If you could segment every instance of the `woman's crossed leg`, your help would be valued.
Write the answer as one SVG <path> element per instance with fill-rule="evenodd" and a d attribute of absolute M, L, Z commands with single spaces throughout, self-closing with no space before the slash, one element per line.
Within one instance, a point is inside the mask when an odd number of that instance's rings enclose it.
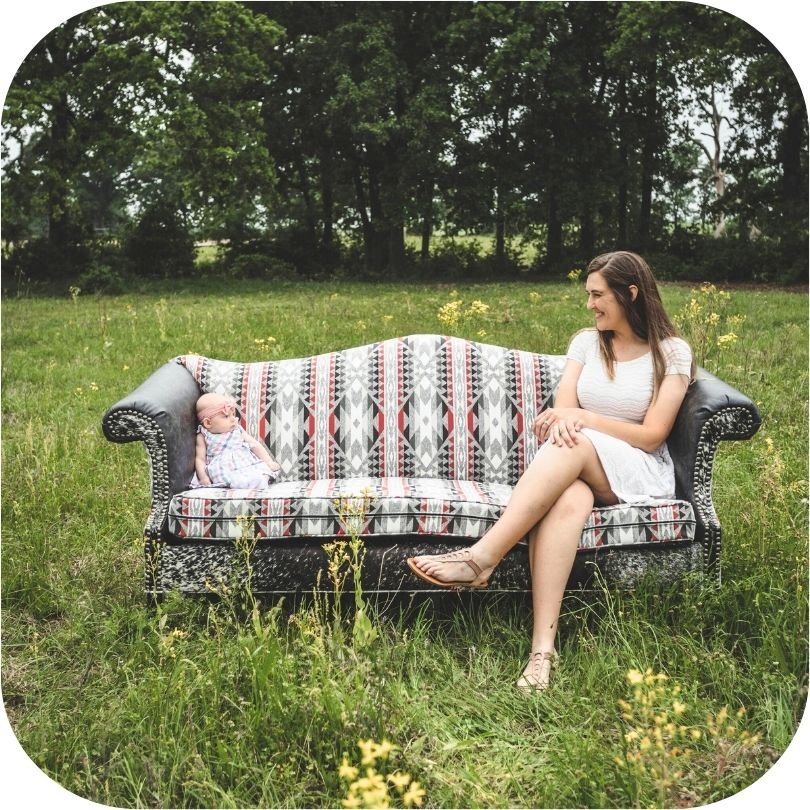
<path fill-rule="evenodd" d="M 461 555 L 421 555 L 412 560 L 414 567 L 436 582 L 480 587 L 508 551 L 535 528 L 558 504 L 557 515 L 567 510 L 572 496 L 568 491 L 577 481 L 585 485 L 598 503 L 608 504 L 617 502 L 593 445 L 587 437 L 581 434 L 573 445 L 544 443 L 517 483 L 501 517 L 482 538 Z M 553 556 L 552 548 L 558 544 L 567 548 L 571 539 L 560 537 L 559 542 L 553 538 L 542 543 L 548 550 L 545 556 Z M 579 525 L 579 535 L 589 514 L 588 510 Z M 582 488 L 578 485 L 571 491 L 582 494 Z M 566 575 L 566 581 L 573 559 L 572 554 Z"/>

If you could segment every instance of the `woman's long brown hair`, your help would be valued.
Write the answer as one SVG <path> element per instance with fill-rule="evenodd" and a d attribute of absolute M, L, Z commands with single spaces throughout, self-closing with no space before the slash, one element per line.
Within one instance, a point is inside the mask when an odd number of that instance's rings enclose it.
<path fill-rule="evenodd" d="M 627 251 L 614 251 L 597 256 L 587 266 L 587 275 L 599 272 L 618 301 L 634 333 L 649 344 L 653 361 L 654 377 L 654 400 L 665 375 L 666 363 L 661 348 L 661 341 L 670 337 L 681 337 L 664 309 L 653 273 L 644 259 L 637 254 Z M 600 353 L 610 379 L 614 378 L 616 358 L 613 348 L 614 332 L 609 331 L 599 331 Z M 633 300 L 629 287 L 634 285 L 639 292 Z M 694 379 L 694 360 L 689 378 Z"/>

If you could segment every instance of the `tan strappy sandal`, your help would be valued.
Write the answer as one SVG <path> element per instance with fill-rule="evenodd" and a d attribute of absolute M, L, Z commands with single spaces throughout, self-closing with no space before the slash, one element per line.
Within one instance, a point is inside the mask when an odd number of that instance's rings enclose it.
<path fill-rule="evenodd" d="M 553 669 L 557 665 L 559 656 L 555 650 L 550 651 L 535 651 L 530 654 L 528 665 L 516 684 L 517 688 L 525 692 L 540 692 L 549 689 Z"/>
<path fill-rule="evenodd" d="M 483 589 L 488 588 L 488 578 L 482 576 L 484 569 L 475 562 L 468 548 L 441 555 L 434 555 L 433 559 L 437 562 L 465 563 L 473 571 L 474 579 L 465 581 L 445 581 L 437 579 L 433 576 L 421 570 L 417 565 L 414 557 L 408 558 L 406 562 L 413 572 L 423 580 L 438 587 L 449 588 L 460 588 Z"/>

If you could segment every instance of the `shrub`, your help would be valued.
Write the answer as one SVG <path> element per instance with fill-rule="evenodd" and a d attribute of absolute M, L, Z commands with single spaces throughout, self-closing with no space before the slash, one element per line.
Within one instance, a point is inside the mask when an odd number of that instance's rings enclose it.
<path fill-rule="evenodd" d="M 262 278 L 276 280 L 293 280 L 298 277 L 294 266 L 285 260 L 272 256 L 268 256 L 261 254 L 249 253 L 236 256 L 230 261 L 227 267 L 228 273 L 236 278 L 251 279 Z"/>
<path fill-rule="evenodd" d="M 123 254 L 130 265 L 133 273 L 144 276 L 169 278 L 180 275 L 191 275 L 194 269 L 195 255 L 195 248 L 193 239 L 182 221 L 177 207 L 165 201 L 159 201 L 147 209 L 126 237 L 123 247 Z"/>
<path fill-rule="evenodd" d="M 3 260 L 3 273 L 4 287 L 22 288 L 32 282 L 44 282 L 75 277 L 83 269 L 87 267 L 90 259 L 90 251 L 87 245 L 78 240 L 65 246 L 54 245 L 47 238 L 40 238 L 16 245 L 4 251 Z"/>
<path fill-rule="evenodd" d="M 483 249 L 480 243 L 475 240 L 464 242 L 444 237 L 437 241 L 431 250 L 430 256 L 426 265 L 426 274 L 443 280 L 452 281 L 459 280 L 473 275 L 483 260 Z"/>
<path fill-rule="evenodd" d="M 222 265 L 226 273 L 240 277 L 255 278 L 294 279 L 300 276 L 311 278 L 323 278 L 331 276 L 342 263 L 341 247 L 337 246 L 330 248 L 324 246 L 314 239 L 311 231 L 300 228 L 289 228 L 242 241 L 230 243 L 223 252 Z"/>
<path fill-rule="evenodd" d="M 78 277 L 77 284 L 80 289 L 85 292 L 90 292 L 112 294 L 119 294 L 125 292 L 128 286 L 126 277 L 120 270 L 108 264 L 92 263 L 88 269 Z"/>
<path fill-rule="evenodd" d="M 659 278 L 698 281 L 718 282 L 735 281 L 790 283 L 807 277 L 807 256 L 795 258 L 790 250 L 784 249 L 775 241 L 767 238 L 747 239 L 732 236 L 718 239 L 711 236 L 684 231 L 677 231 L 672 236 L 663 251 L 650 253 L 647 257 Z"/>

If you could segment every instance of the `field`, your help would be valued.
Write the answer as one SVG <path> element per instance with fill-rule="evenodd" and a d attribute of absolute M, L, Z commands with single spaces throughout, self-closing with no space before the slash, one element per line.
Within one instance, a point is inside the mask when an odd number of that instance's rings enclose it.
<path fill-rule="evenodd" d="M 525 661 L 530 612 L 526 602 L 468 598 L 448 611 L 372 604 L 370 622 L 316 600 L 244 610 L 233 598 L 210 604 L 173 599 L 152 610 L 143 603 L 141 532 L 149 506 L 147 465 L 141 447 L 112 445 L 100 433 L 102 413 L 170 357 L 187 352 L 245 361 L 300 356 L 408 333 L 446 331 L 502 345 L 562 354 L 570 335 L 589 321 L 580 284 L 405 285 L 207 281 L 193 288 L 169 283 L 118 297 L 91 296 L 73 288 L 60 297 L 5 299 L 2 314 L 2 691 L 9 720 L 28 755 L 52 778 L 81 797 L 120 807 L 329 807 L 342 806 L 531 807 L 694 806 L 732 795 L 766 773 L 794 735 L 807 697 L 808 633 L 807 457 L 808 419 L 807 295 L 760 289 L 722 291 L 665 284 L 662 293 L 707 367 L 757 401 L 765 420 L 752 441 L 724 444 L 716 463 L 714 500 L 725 531 L 723 581 L 719 589 L 694 580 L 674 589 L 650 581 L 631 593 L 607 591 L 567 599 L 560 633 L 561 666 L 549 693 L 528 698 L 513 687 Z"/>

